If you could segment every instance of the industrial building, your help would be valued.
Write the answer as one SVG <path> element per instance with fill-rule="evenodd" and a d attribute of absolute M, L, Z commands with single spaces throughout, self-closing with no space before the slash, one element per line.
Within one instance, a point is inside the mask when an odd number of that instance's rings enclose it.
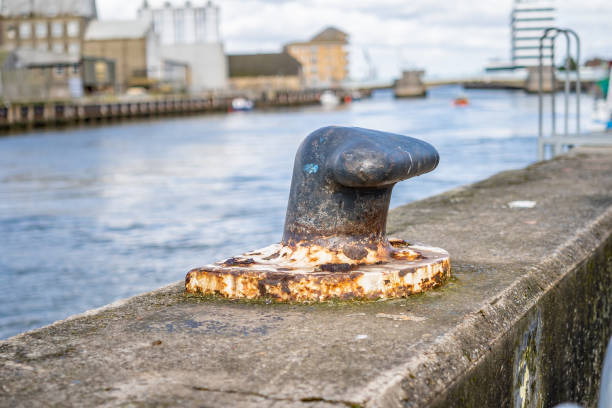
<path fill-rule="evenodd" d="M 120 91 L 124 91 L 128 88 L 135 86 L 149 87 L 162 80 L 162 60 L 160 53 L 158 40 L 149 23 L 141 20 L 131 20 L 101 21 L 97 20 L 90 23 L 85 34 L 83 51 L 85 55 L 106 58 L 115 60 L 117 85 Z"/>
<path fill-rule="evenodd" d="M 219 7 L 209 1 L 203 6 L 196 6 L 188 1 L 182 6 L 173 6 L 168 2 L 162 7 L 154 8 L 145 0 L 138 12 L 139 18 L 152 24 L 153 31 L 160 39 L 160 54 L 163 59 L 186 63 L 191 67 L 189 91 L 194 94 L 204 91 L 225 89 L 228 84 L 228 67 L 223 45 L 219 35 Z"/>
<path fill-rule="evenodd" d="M 228 56 L 229 65 L 230 87 L 232 90 L 262 92 L 273 91 L 296 91 L 303 88 L 303 83 L 302 68 L 299 62 L 287 53 L 274 53 L 272 54 L 255 54 L 233 55 Z"/>

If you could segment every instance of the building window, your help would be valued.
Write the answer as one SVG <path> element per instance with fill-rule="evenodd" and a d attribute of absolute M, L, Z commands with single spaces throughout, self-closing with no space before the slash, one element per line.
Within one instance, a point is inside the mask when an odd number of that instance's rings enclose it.
<path fill-rule="evenodd" d="M 62 66 L 57 66 L 55 69 L 55 71 L 56 75 L 62 77 L 64 73 L 64 67 Z"/>
<path fill-rule="evenodd" d="M 198 8 L 195 13 L 195 20 L 196 42 L 204 42 L 207 40 L 206 35 L 206 15 L 204 9 Z"/>
<path fill-rule="evenodd" d="M 64 45 L 61 43 L 54 43 L 52 47 L 53 52 L 58 53 L 64 53 Z"/>
<path fill-rule="evenodd" d="M 96 81 L 99 83 L 106 83 L 107 81 L 108 75 L 108 71 L 107 64 L 104 62 L 100 61 L 96 61 L 94 65 L 94 69 Z"/>
<path fill-rule="evenodd" d="M 39 42 L 36 47 L 38 50 L 43 51 L 48 51 L 48 44 L 45 42 Z"/>
<path fill-rule="evenodd" d="M 10 25 L 7 29 L 6 36 L 9 39 L 15 39 L 17 30 L 15 26 L 14 25 Z"/>
<path fill-rule="evenodd" d="M 31 37 L 31 24 L 28 22 L 24 22 L 20 24 L 19 33 L 21 38 L 26 39 L 32 38 Z"/>
<path fill-rule="evenodd" d="M 75 75 L 79 74 L 79 65 L 76 64 L 72 66 L 72 74 L 76 74 Z"/>
<path fill-rule="evenodd" d="M 80 54 L 80 47 L 79 43 L 73 42 L 68 45 L 68 53 L 73 55 L 77 55 Z"/>
<path fill-rule="evenodd" d="M 160 34 L 163 27 L 163 17 L 161 13 L 156 11 L 154 12 L 153 13 L 153 27 L 154 31 L 156 34 Z"/>
<path fill-rule="evenodd" d="M 45 38 L 46 38 L 48 34 L 47 29 L 47 23 L 45 22 L 37 22 L 35 27 L 36 37 L 40 39 Z"/>
<path fill-rule="evenodd" d="M 61 22 L 53 22 L 51 27 L 52 35 L 53 37 L 58 38 L 63 36 L 64 32 L 63 27 L 63 23 Z"/>
<path fill-rule="evenodd" d="M 66 31 L 67 29 L 67 35 L 70 37 L 78 37 L 79 35 L 79 22 L 77 21 L 71 21 L 67 23 Z"/>
<path fill-rule="evenodd" d="M 180 10 L 175 10 L 174 15 L 175 42 L 176 43 L 183 43 L 184 41 L 184 14 L 183 10 L 178 9 Z"/>

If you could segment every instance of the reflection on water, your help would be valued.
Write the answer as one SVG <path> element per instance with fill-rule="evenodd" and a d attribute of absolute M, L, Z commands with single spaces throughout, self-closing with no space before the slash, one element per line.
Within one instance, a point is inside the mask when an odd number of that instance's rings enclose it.
<path fill-rule="evenodd" d="M 467 91 L 472 104 L 466 108 L 452 108 L 451 101 L 460 91 L 455 87 L 433 89 L 427 99 L 394 101 L 389 92 L 376 93 L 373 98 L 328 112 L 317 106 L 294 110 L 213 115 L 144 122 L 129 122 L 102 127 L 37 132 L 0 139 L 0 339 L 183 278 L 188 269 L 280 240 L 295 151 L 301 140 L 311 131 L 330 124 L 361 126 L 423 138 L 437 147 L 442 157 L 437 171 L 398 185 L 393 192 L 392 207 L 487 177 L 501 170 L 521 167 L 536 160 L 537 98 L 517 92 L 495 91 Z"/>

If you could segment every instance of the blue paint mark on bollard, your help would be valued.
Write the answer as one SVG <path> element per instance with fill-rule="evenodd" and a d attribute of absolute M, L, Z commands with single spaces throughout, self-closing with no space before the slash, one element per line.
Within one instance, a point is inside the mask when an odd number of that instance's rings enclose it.
<path fill-rule="evenodd" d="M 318 165 L 313 163 L 311 163 L 304 165 L 303 168 L 304 171 L 309 174 L 314 174 L 318 172 L 319 167 Z"/>

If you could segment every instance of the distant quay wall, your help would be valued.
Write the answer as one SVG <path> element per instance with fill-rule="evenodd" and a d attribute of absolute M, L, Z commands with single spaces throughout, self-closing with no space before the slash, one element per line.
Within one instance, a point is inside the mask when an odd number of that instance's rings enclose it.
<path fill-rule="evenodd" d="M 39 127 L 77 125 L 86 123 L 145 118 L 227 112 L 232 110 L 232 100 L 240 95 L 230 96 L 182 97 L 158 97 L 113 101 L 81 102 L 77 101 L 25 102 L 10 103 L 0 107 L 0 131 L 26 130 Z M 318 104 L 321 91 L 298 91 L 274 92 L 271 97 L 254 99 L 256 109 L 276 108 Z M 350 93 L 340 90 L 335 92 L 339 97 L 341 104 Z"/>
<path fill-rule="evenodd" d="M 425 86 L 428 88 L 447 85 L 460 85 L 466 89 L 471 89 L 494 90 L 498 89 L 505 90 L 512 90 L 532 92 L 537 92 L 537 87 L 535 90 L 529 86 L 525 79 L 508 79 L 482 78 L 480 79 L 462 79 L 440 80 L 425 81 Z M 581 82 L 582 92 L 587 93 L 594 85 L 594 81 L 583 80 Z M 570 83 L 570 90 L 575 93 L 576 87 L 576 81 L 573 79 Z M 563 77 L 557 77 L 558 90 L 562 89 Z"/>

